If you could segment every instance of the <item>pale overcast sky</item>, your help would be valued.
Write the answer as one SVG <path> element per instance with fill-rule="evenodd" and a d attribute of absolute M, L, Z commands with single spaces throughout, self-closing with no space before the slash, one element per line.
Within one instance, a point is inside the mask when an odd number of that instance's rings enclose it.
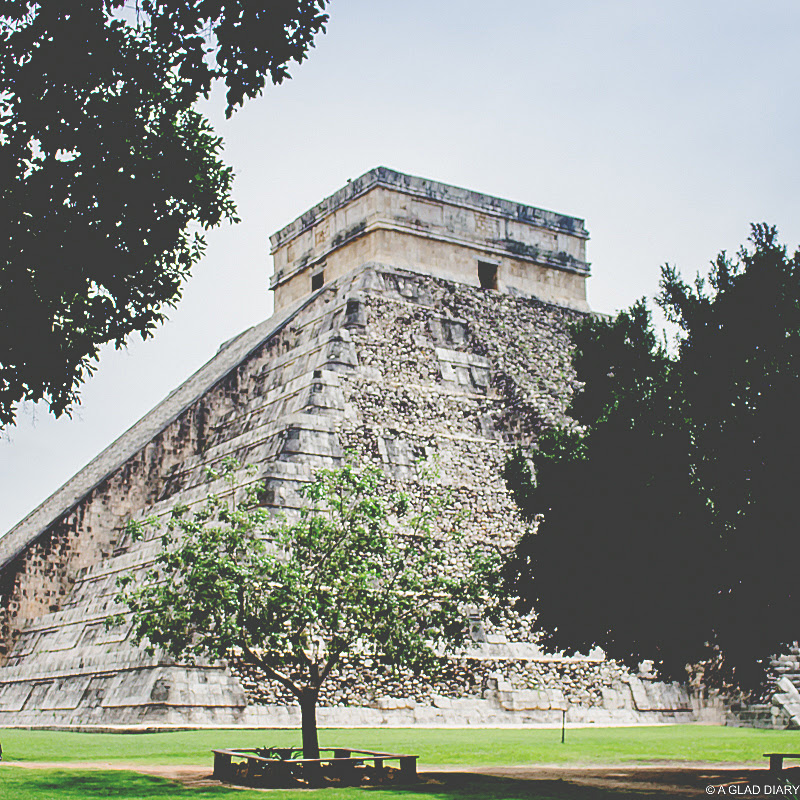
<path fill-rule="evenodd" d="M 380 165 L 584 218 L 589 230 L 590 304 L 609 313 L 656 291 L 659 266 L 668 260 L 690 275 L 704 268 L 720 249 L 735 250 L 746 238 L 753 220 L 774 223 L 791 249 L 800 244 L 800 107 L 798 103 L 800 4 L 795 0 L 670 0 L 403 0 L 332 0 L 330 26 L 305 64 L 293 69 L 293 80 L 273 89 L 225 122 L 220 99 L 208 109 L 227 143 L 226 156 L 237 172 L 235 191 L 242 223 L 210 233 L 207 255 L 189 282 L 178 310 L 151 341 L 133 341 L 127 350 L 104 352 L 99 370 L 86 386 L 72 420 L 51 420 L 45 408 L 27 407 L 0 442 L 0 532 L 11 527 L 203 363 L 223 341 L 271 314 L 269 235 L 352 178 Z"/>

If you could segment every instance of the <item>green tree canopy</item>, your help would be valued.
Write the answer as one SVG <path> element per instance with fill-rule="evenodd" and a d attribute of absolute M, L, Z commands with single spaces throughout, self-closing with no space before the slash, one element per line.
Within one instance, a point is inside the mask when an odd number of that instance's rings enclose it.
<path fill-rule="evenodd" d="M 742 249 L 735 259 L 721 253 L 707 278 L 687 285 L 672 267 L 663 268 L 659 304 L 681 331 L 675 352 L 670 354 L 658 339 L 646 307 L 642 301 L 613 319 L 590 318 L 574 327 L 575 367 L 585 386 L 570 408 L 578 425 L 545 433 L 531 454 L 536 476 L 521 451 L 507 465 L 507 479 L 524 514 L 539 525 L 522 540 L 508 574 L 525 607 L 535 606 L 540 623 L 557 646 L 584 649 L 598 643 L 612 656 L 632 664 L 644 658 L 657 659 L 667 677 L 685 677 L 684 666 L 722 652 L 728 676 L 746 688 L 760 685 L 765 659 L 797 636 L 800 597 L 795 590 L 800 516 L 793 494 L 800 429 L 795 410 L 800 399 L 800 252 L 789 258 L 773 227 L 753 226 L 751 249 Z"/>
<path fill-rule="evenodd" d="M 14 421 L 18 401 L 45 399 L 57 417 L 77 400 L 79 386 L 94 367 L 100 347 L 109 342 L 121 347 L 132 332 L 147 338 L 179 298 L 183 283 L 204 250 L 200 231 L 236 218 L 231 195 L 233 172 L 220 161 L 221 141 L 193 106 L 217 78 L 228 85 L 228 112 L 263 89 L 267 74 L 275 83 L 285 79 L 289 60 L 301 61 L 328 17 L 320 12 L 328 0 L 291 0 L 285 3 L 144 1 L 133 10 L 120 0 L 63 0 L 38 3 L 10 0 L 0 3 L 0 217 L 4 221 L 0 259 L 0 426 Z"/>
<path fill-rule="evenodd" d="M 163 549 L 146 581 L 124 580 L 120 597 L 134 613 L 134 638 L 177 656 L 227 658 L 236 653 L 288 689 L 297 698 L 302 710 L 304 756 L 319 757 L 315 709 L 321 686 L 345 653 L 353 660 L 383 657 L 395 665 L 427 670 L 465 638 L 465 605 L 483 606 L 491 616 L 497 584 L 498 561 L 487 554 L 463 552 L 456 531 L 446 532 L 442 525 L 445 497 L 428 487 L 416 504 L 403 494 L 389 491 L 380 471 L 345 467 L 319 471 L 303 492 L 308 504 L 294 521 L 280 521 L 255 504 L 253 493 L 241 504 L 213 494 L 195 514 L 177 507 L 162 537 Z M 229 463 L 224 466 L 232 480 L 237 465 Z M 461 564 L 456 564 L 455 552 L 461 551 Z"/>

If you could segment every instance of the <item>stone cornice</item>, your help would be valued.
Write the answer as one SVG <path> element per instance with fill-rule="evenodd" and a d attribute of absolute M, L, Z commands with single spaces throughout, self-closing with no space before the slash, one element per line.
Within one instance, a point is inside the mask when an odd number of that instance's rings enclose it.
<path fill-rule="evenodd" d="M 379 186 L 420 198 L 470 209 L 494 216 L 510 219 L 585 239 L 589 239 L 584 220 L 466 189 L 398 172 L 385 167 L 376 167 L 348 184 L 313 207 L 270 237 L 272 253 L 317 224 L 326 217 L 372 189 Z"/>

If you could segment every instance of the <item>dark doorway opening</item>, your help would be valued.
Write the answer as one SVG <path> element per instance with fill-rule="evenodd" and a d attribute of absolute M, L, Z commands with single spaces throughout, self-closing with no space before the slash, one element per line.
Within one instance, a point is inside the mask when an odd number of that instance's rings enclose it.
<path fill-rule="evenodd" d="M 324 282 L 324 270 L 320 270 L 320 271 L 312 275 L 311 280 L 311 292 L 315 291 L 319 289 L 323 286 Z"/>
<path fill-rule="evenodd" d="M 496 264 L 478 261 L 478 275 L 481 288 L 488 289 L 497 290 L 497 274 L 498 268 Z"/>

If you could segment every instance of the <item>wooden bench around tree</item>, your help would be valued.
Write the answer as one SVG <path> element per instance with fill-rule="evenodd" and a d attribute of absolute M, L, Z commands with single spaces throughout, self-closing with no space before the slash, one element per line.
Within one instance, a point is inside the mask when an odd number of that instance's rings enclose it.
<path fill-rule="evenodd" d="M 362 782 L 365 762 L 372 762 L 374 772 L 379 778 L 385 775 L 385 761 L 395 761 L 399 762 L 399 777 L 402 782 L 413 782 L 417 777 L 416 763 L 419 756 L 336 747 L 332 748 L 320 748 L 321 757 L 317 759 L 295 757 L 303 751 L 297 748 L 229 749 L 214 749 L 214 777 L 220 781 L 237 782 L 242 779 L 248 782 L 260 780 L 270 784 L 277 785 L 298 781 L 315 782 L 320 779 L 324 766 L 326 776 L 344 784 L 356 785 Z M 332 754 L 324 757 L 323 752 Z"/>
<path fill-rule="evenodd" d="M 770 772 L 775 773 L 781 773 L 783 770 L 783 760 L 787 758 L 794 759 L 800 759 L 800 754 L 794 753 L 765 753 L 763 757 L 768 757 L 770 765 L 769 768 Z"/>

